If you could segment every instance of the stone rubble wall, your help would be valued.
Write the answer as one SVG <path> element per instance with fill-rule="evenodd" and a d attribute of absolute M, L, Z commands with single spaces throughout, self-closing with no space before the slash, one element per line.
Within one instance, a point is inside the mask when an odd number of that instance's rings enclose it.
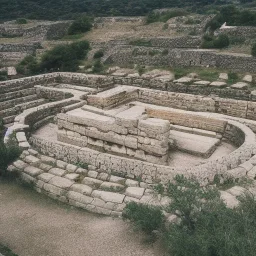
<path fill-rule="evenodd" d="M 106 65 L 108 63 L 119 65 L 122 66 L 125 64 L 136 64 L 154 66 L 174 66 L 189 67 L 193 66 L 208 67 L 213 67 L 226 69 L 234 71 L 252 72 L 256 72 L 256 58 L 249 55 L 229 54 L 218 53 L 218 52 L 213 50 L 193 49 L 169 49 L 167 55 L 161 54 L 164 50 L 163 48 L 161 52 L 159 48 L 157 53 L 153 55 L 149 53 L 157 50 L 152 47 L 144 47 L 119 46 L 116 47 L 114 53 L 112 48 L 111 55 L 105 61 Z"/>
<path fill-rule="evenodd" d="M 214 34 L 217 35 L 224 34 L 229 36 L 230 37 L 234 37 L 240 39 L 242 38 L 247 39 L 255 39 L 256 35 L 256 27 L 250 26 L 222 26 L 220 29 L 216 30 Z"/>

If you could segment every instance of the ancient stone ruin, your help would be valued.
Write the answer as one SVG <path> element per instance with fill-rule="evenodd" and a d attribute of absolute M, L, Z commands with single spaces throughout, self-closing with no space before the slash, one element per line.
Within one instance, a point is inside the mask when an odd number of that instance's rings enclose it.
<path fill-rule="evenodd" d="M 23 152 L 19 159 L 7 168 L 10 172 L 18 170 L 23 180 L 32 184 L 36 190 L 63 202 L 95 212 L 119 217 L 127 202 L 132 201 L 164 205 L 170 201 L 164 196 L 154 196 L 151 189 L 157 184 L 166 184 L 178 174 L 182 174 L 188 177 L 194 177 L 203 185 L 212 183 L 216 176 L 223 178 L 228 177 L 239 179 L 246 177 L 254 179 L 256 175 L 256 143 L 255 139 L 256 125 L 256 107 L 255 94 L 246 87 L 211 85 L 192 77 L 188 86 L 186 78 L 177 81 L 171 76 L 145 76 L 89 75 L 74 73 L 52 73 L 48 74 L 1 82 L 0 87 L 0 114 L 8 128 L 5 141 L 14 133 Z M 230 207 L 237 205 L 236 195 L 243 192 L 242 187 L 234 187 L 226 191 L 222 191 L 222 197 Z M 200 89 L 201 95 L 197 95 Z"/>

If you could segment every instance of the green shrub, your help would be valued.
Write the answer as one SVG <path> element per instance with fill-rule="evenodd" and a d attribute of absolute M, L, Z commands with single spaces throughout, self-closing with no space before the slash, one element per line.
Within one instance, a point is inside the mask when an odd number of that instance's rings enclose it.
<path fill-rule="evenodd" d="M 229 46 L 230 42 L 229 41 L 229 37 L 226 35 L 222 34 L 217 37 L 213 37 L 208 35 L 205 35 L 203 38 L 202 48 L 209 49 L 213 48 L 216 49 L 221 49 Z"/>
<path fill-rule="evenodd" d="M 98 59 L 104 56 L 104 54 L 103 50 L 99 50 L 96 52 L 95 53 L 93 57 L 94 59 Z"/>
<path fill-rule="evenodd" d="M 39 63 L 37 61 L 36 57 L 31 55 L 29 55 L 25 57 L 16 67 L 17 72 L 24 75 L 33 75 L 38 73 L 39 71 Z"/>
<path fill-rule="evenodd" d="M 58 71 L 77 71 L 80 61 L 84 59 L 86 56 L 89 49 L 89 43 L 86 41 L 81 41 L 66 45 L 59 45 L 54 48 L 53 49 L 48 51 L 42 56 L 41 61 L 39 64 L 39 68 L 41 72 Z"/>
<path fill-rule="evenodd" d="M 184 16 L 188 15 L 188 12 L 186 10 L 180 9 L 174 9 L 169 11 L 161 13 L 155 12 L 151 12 L 147 15 L 146 19 L 146 23 L 149 24 L 155 22 L 167 22 L 169 19 L 180 16 Z"/>
<path fill-rule="evenodd" d="M 256 43 L 254 43 L 251 50 L 251 53 L 253 57 L 256 57 Z"/>
<path fill-rule="evenodd" d="M 75 20 L 70 26 L 68 30 L 68 34 L 71 35 L 84 33 L 90 31 L 93 25 L 92 26 L 93 19 L 91 17 L 87 16 L 82 16 Z"/>
<path fill-rule="evenodd" d="M 19 18 L 16 20 L 16 24 L 27 24 L 27 20 L 24 18 Z"/>
<path fill-rule="evenodd" d="M 3 174 L 6 170 L 9 164 L 11 163 L 18 158 L 21 153 L 21 151 L 15 138 L 14 139 L 14 135 L 11 135 L 7 143 L 5 144 L 1 138 L 0 141 L 0 174 Z"/>
<path fill-rule="evenodd" d="M 0 71 L 0 81 L 3 81 L 7 80 L 8 76 L 7 71 Z"/>
<path fill-rule="evenodd" d="M 97 59 L 93 66 L 92 71 L 94 73 L 101 73 L 104 69 L 104 65 L 101 63 L 100 59 Z"/>
<path fill-rule="evenodd" d="M 237 73 L 233 72 L 229 72 L 228 75 L 228 79 L 230 83 L 233 83 L 238 81 L 239 79 L 239 77 Z"/>
<path fill-rule="evenodd" d="M 134 202 L 132 202 L 127 204 L 125 208 L 123 213 L 123 217 L 130 220 L 134 222 L 135 226 L 142 230 L 148 234 L 152 234 L 153 230 L 158 230 L 162 228 L 164 223 L 164 216 L 161 210 L 157 207 L 146 205 L 141 204 Z"/>

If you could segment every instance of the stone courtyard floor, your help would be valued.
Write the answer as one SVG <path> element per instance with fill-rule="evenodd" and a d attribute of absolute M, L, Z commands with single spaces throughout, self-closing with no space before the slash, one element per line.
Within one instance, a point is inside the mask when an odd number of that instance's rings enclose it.
<path fill-rule="evenodd" d="M 131 224 L 127 223 L 122 220 L 93 214 L 57 202 L 49 198 L 21 185 L 13 181 L 0 180 L 0 243 L 10 248 L 12 251 L 20 256 L 63 256 L 129 256 L 164 256 L 164 252 L 161 251 L 162 246 L 156 243 L 154 245 L 143 243 L 144 235 L 137 232 L 132 228 Z"/>

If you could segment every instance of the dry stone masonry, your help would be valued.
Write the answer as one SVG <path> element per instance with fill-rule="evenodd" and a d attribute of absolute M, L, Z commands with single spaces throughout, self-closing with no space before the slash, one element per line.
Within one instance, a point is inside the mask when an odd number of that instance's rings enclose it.
<path fill-rule="evenodd" d="M 188 93 L 190 86 L 199 81 L 194 74 L 177 81 L 170 74 L 153 71 L 143 76 L 119 75 L 98 76 L 73 73 L 54 73 L 2 82 L 0 84 L 0 96 L 1 116 L 9 127 L 4 140 L 8 141 L 10 134 L 15 132 L 17 141 L 23 152 L 19 159 L 8 167 L 9 171 L 18 171 L 23 180 L 32 184 L 38 192 L 44 193 L 60 201 L 98 213 L 114 216 L 120 216 L 126 204 L 131 201 L 162 205 L 169 202 L 164 196 L 155 196 L 152 189 L 157 184 L 167 184 L 178 174 L 196 178 L 203 185 L 212 183 L 217 175 L 223 178 L 231 177 L 239 180 L 244 177 L 255 179 L 256 129 L 256 104 L 254 94 L 246 87 L 236 84 L 230 88 L 202 83 L 196 88 L 207 88 L 220 96 L 200 96 L 195 93 Z M 204 161 L 184 167 L 169 165 L 174 150 L 205 159 Z M 231 207 L 237 205 L 236 193 L 243 191 L 239 187 L 222 192 L 222 198 Z M 232 144 L 234 148 L 231 152 L 218 157 L 209 158 L 223 142 Z M 41 134 L 47 130 L 47 137 Z M 232 98 L 221 97 L 229 94 Z M 226 80 L 222 74 L 222 83 Z"/>

